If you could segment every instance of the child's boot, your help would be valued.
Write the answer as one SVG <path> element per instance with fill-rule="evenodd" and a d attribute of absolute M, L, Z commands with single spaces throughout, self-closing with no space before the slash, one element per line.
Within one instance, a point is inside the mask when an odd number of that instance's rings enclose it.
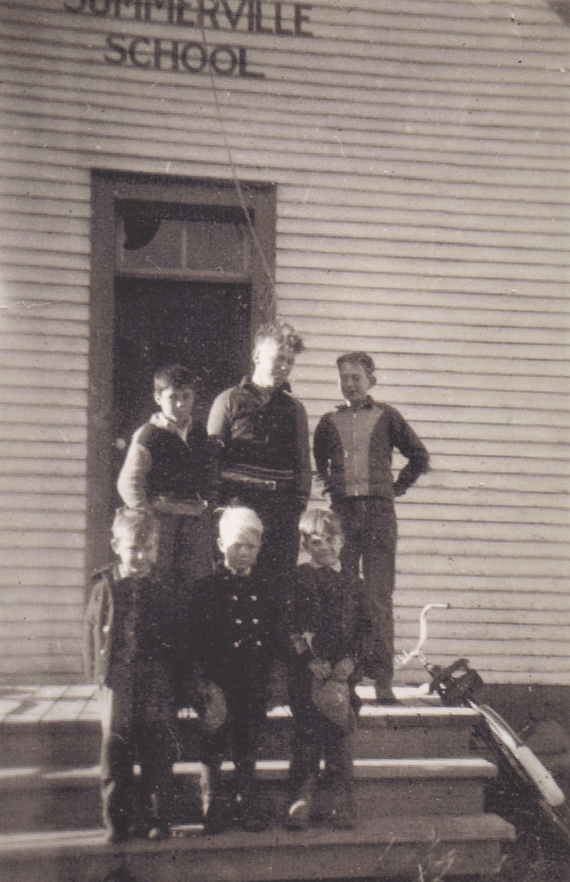
<path fill-rule="evenodd" d="M 308 828 L 312 819 L 314 795 L 316 786 L 316 778 L 310 777 L 305 783 L 297 792 L 288 809 L 286 825 L 289 829 L 298 830 L 303 830 Z"/>
<path fill-rule="evenodd" d="M 255 775 L 255 760 L 248 760 L 239 761 L 236 765 L 235 784 L 235 805 L 236 823 L 243 829 L 249 832 L 259 832 L 266 829 L 269 825 L 269 820 L 266 814 L 262 811 L 262 807 L 257 797 Z"/>
<path fill-rule="evenodd" d="M 349 830 L 354 829 L 356 822 L 356 809 L 354 801 L 353 789 L 351 784 L 338 784 L 333 789 L 331 795 L 331 806 L 328 821 L 333 828 L 341 830 Z"/>

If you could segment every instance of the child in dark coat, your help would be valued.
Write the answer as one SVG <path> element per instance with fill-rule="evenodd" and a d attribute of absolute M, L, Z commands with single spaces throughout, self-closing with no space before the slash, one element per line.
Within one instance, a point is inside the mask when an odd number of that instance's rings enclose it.
<path fill-rule="evenodd" d="M 218 545 L 225 559 L 216 572 L 196 584 L 196 601 L 190 605 L 187 628 L 189 653 L 205 681 L 212 681 L 222 690 L 227 708 L 227 719 L 214 731 L 203 733 L 201 748 L 201 759 L 207 771 L 208 786 L 205 795 L 205 833 L 216 833 L 236 825 L 248 830 L 262 829 L 266 824 L 256 805 L 254 791 L 255 763 L 261 735 L 266 719 L 271 664 L 275 657 L 277 638 L 277 614 L 270 583 L 257 571 L 256 562 L 261 546 L 263 525 L 254 511 L 245 507 L 228 507 L 220 517 Z M 220 772 L 222 760 L 226 754 L 228 739 L 235 770 L 231 799 L 227 800 L 221 786 Z"/>
<path fill-rule="evenodd" d="M 101 781 L 104 820 L 109 843 L 121 842 L 134 835 L 157 839 L 169 836 L 173 785 L 173 766 L 177 753 L 177 720 L 174 683 L 175 662 L 171 641 L 177 625 L 177 611 L 165 586 L 158 584 L 152 576 L 157 546 L 156 522 L 145 512 L 118 509 L 113 523 L 111 543 L 119 561 L 95 574 L 85 616 L 84 637 L 85 668 L 88 680 L 98 682 L 102 688 L 102 724 Z M 138 783 L 132 767 L 139 762 L 141 771 Z"/>
<path fill-rule="evenodd" d="M 355 823 L 352 777 L 353 739 L 359 703 L 355 688 L 371 638 L 371 617 L 361 580 L 350 571 L 341 568 L 339 557 L 344 542 L 340 520 L 332 511 L 317 509 L 306 512 L 300 520 L 301 546 L 310 556 L 310 561 L 296 568 L 286 600 L 284 618 L 289 644 L 289 693 L 293 722 L 293 737 L 291 771 L 292 801 L 288 811 L 287 826 L 293 829 L 305 829 L 315 817 L 315 799 L 321 757 L 326 761 L 325 781 L 330 788 L 331 798 L 327 821 L 334 827 L 348 829 Z"/>

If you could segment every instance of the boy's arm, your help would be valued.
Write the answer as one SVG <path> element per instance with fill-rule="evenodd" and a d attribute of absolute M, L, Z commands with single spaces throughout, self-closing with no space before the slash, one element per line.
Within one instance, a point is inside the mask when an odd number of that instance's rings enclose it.
<path fill-rule="evenodd" d="M 84 617 L 82 646 L 83 650 L 84 670 L 86 681 L 91 683 L 96 681 L 99 670 L 99 666 L 101 661 L 102 637 L 101 631 L 103 624 L 107 622 L 109 614 L 109 601 L 107 585 L 103 577 L 93 585 Z"/>
<path fill-rule="evenodd" d="M 297 412 L 297 429 L 296 436 L 297 458 L 297 493 L 300 503 L 305 505 L 310 495 L 312 478 L 311 473 L 310 450 L 308 421 L 306 412 L 301 402 L 296 400 Z"/>
<path fill-rule="evenodd" d="M 330 492 L 330 460 L 328 438 L 328 418 L 325 416 L 320 419 L 315 430 L 313 445 L 313 452 L 319 479 L 323 482 L 325 492 Z"/>
<path fill-rule="evenodd" d="M 230 417 L 229 410 L 231 389 L 227 389 L 216 397 L 213 403 L 208 417 L 207 426 L 207 432 L 210 437 L 216 438 L 223 443 L 227 440 L 230 427 Z"/>
<path fill-rule="evenodd" d="M 123 502 L 130 508 L 150 511 L 151 507 L 147 492 L 147 478 L 152 465 L 152 457 L 147 447 L 139 443 L 139 431 L 133 437 L 117 482 L 117 488 Z"/>
<path fill-rule="evenodd" d="M 420 476 L 429 470 L 429 454 L 425 446 L 411 427 L 405 420 L 398 411 L 395 411 L 395 436 L 394 441 L 395 445 L 408 460 L 406 464 L 401 470 L 394 484 L 394 496 L 402 496 L 406 491 Z"/>

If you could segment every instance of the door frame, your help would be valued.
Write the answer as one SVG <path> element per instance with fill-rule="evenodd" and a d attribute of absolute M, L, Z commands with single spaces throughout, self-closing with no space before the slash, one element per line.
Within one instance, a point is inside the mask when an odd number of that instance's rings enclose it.
<path fill-rule="evenodd" d="M 110 525 L 110 512 L 113 496 L 110 456 L 112 431 L 114 300 L 114 285 L 116 269 L 115 211 L 117 202 L 131 201 L 164 202 L 184 205 L 241 208 L 249 217 L 247 222 L 252 236 L 251 263 L 247 281 L 251 286 L 251 336 L 261 323 L 273 320 L 275 316 L 275 296 L 274 292 L 277 189 L 275 184 L 225 180 L 175 177 L 96 170 L 91 171 L 91 270 L 87 453 L 86 574 L 87 580 L 96 568 L 103 566 L 109 561 Z"/>

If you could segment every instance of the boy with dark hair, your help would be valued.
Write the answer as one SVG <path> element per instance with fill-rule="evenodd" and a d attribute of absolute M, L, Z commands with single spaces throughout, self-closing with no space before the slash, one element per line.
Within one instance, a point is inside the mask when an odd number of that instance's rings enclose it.
<path fill-rule="evenodd" d="M 344 566 L 358 574 L 362 558 L 364 582 L 375 614 L 377 640 L 367 674 L 375 680 L 377 701 L 381 703 L 395 703 L 392 689 L 394 640 L 393 607 L 392 597 L 395 585 L 395 563 L 397 532 L 394 498 L 401 496 L 429 467 L 429 455 L 424 445 L 397 409 L 387 404 L 376 402 L 368 393 L 376 382 L 374 360 L 366 352 L 351 352 L 341 355 L 337 360 L 340 387 L 346 403 L 322 417 L 316 428 L 314 439 L 314 454 L 318 473 L 331 497 L 332 508 L 341 518 L 345 540 L 341 558 Z M 409 460 L 394 482 L 392 474 L 392 455 L 395 448 Z"/>
<path fill-rule="evenodd" d="M 264 523 L 265 537 L 259 564 L 270 577 L 281 576 L 296 565 L 299 547 L 297 521 L 310 495 L 311 483 L 310 451 L 307 418 L 303 405 L 293 395 L 287 381 L 297 355 L 303 348 L 302 340 L 289 323 L 277 320 L 272 324 L 260 327 L 255 337 L 253 355 L 254 373 L 243 378 L 240 384 L 221 393 L 213 402 L 208 421 L 208 432 L 218 443 L 221 501 L 226 503 L 235 498 L 256 511 Z"/>
<path fill-rule="evenodd" d="M 159 529 L 157 573 L 181 589 L 190 590 L 194 581 L 211 571 L 211 519 L 204 500 L 209 494 L 209 476 L 207 445 L 207 434 L 204 427 L 192 419 L 192 411 L 195 397 L 194 382 L 188 369 L 180 365 L 168 365 L 157 370 L 154 376 L 154 399 L 160 410 L 135 432 L 118 479 L 118 491 L 123 501 L 129 508 L 155 514 Z"/>
<path fill-rule="evenodd" d="M 289 693 L 293 722 L 293 738 L 290 777 L 292 796 L 287 818 L 287 826 L 293 829 L 305 829 L 315 817 L 314 804 L 321 757 L 326 761 L 325 781 L 332 792 L 327 820 L 333 827 L 348 829 L 354 826 L 356 817 L 353 796 L 353 736 L 360 703 L 355 691 L 371 635 L 371 617 L 361 581 L 354 573 L 341 567 L 340 559 L 343 537 L 340 519 L 330 510 L 314 509 L 305 512 L 299 523 L 302 549 L 310 555 L 310 561 L 299 566 L 292 575 L 283 617 L 289 643 Z"/>
<path fill-rule="evenodd" d="M 204 793 L 205 829 L 206 834 L 221 832 L 231 826 L 239 826 L 251 831 L 262 829 L 267 825 L 255 801 L 254 785 L 256 756 L 262 731 L 265 725 L 271 663 L 275 659 L 277 638 L 277 615 L 270 585 L 260 572 L 256 564 L 262 541 L 263 525 L 255 512 L 247 507 L 227 507 L 220 518 L 218 545 L 224 559 L 217 571 L 199 582 L 196 587 L 197 599 L 189 605 L 186 633 L 190 660 L 197 666 L 204 681 L 215 683 L 222 691 L 227 709 L 227 719 L 213 731 L 206 731 L 202 737 L 201 758 L 206 770 L 207 786 Z M 220 770 L 228 742 L 235 769 L 232 797 L 227 798 L 221 786 Z"/>
<path fill-rule="evenodd" d="M 177 753 L 177 719 L 174 692 L 174 654 L 172 643 L 178 618 L 169 602 L 168 592 L 152 578 L 157 546 L 156 522 L 149 513 L 121 508 L 116 513 L 112 529 L 112 546 L 118 562 L 96 573 L 92 580 L 84 627 L 84 654 L 87 679 L 102 686 L 102 720 L 101 785 L 107 842 L 119 843 L 135 835 L 156 839 L 169 837 L 173 790 L 173 766 Z M 132 767 L 139 762 L 141 771 L 138 783 Z"/>

